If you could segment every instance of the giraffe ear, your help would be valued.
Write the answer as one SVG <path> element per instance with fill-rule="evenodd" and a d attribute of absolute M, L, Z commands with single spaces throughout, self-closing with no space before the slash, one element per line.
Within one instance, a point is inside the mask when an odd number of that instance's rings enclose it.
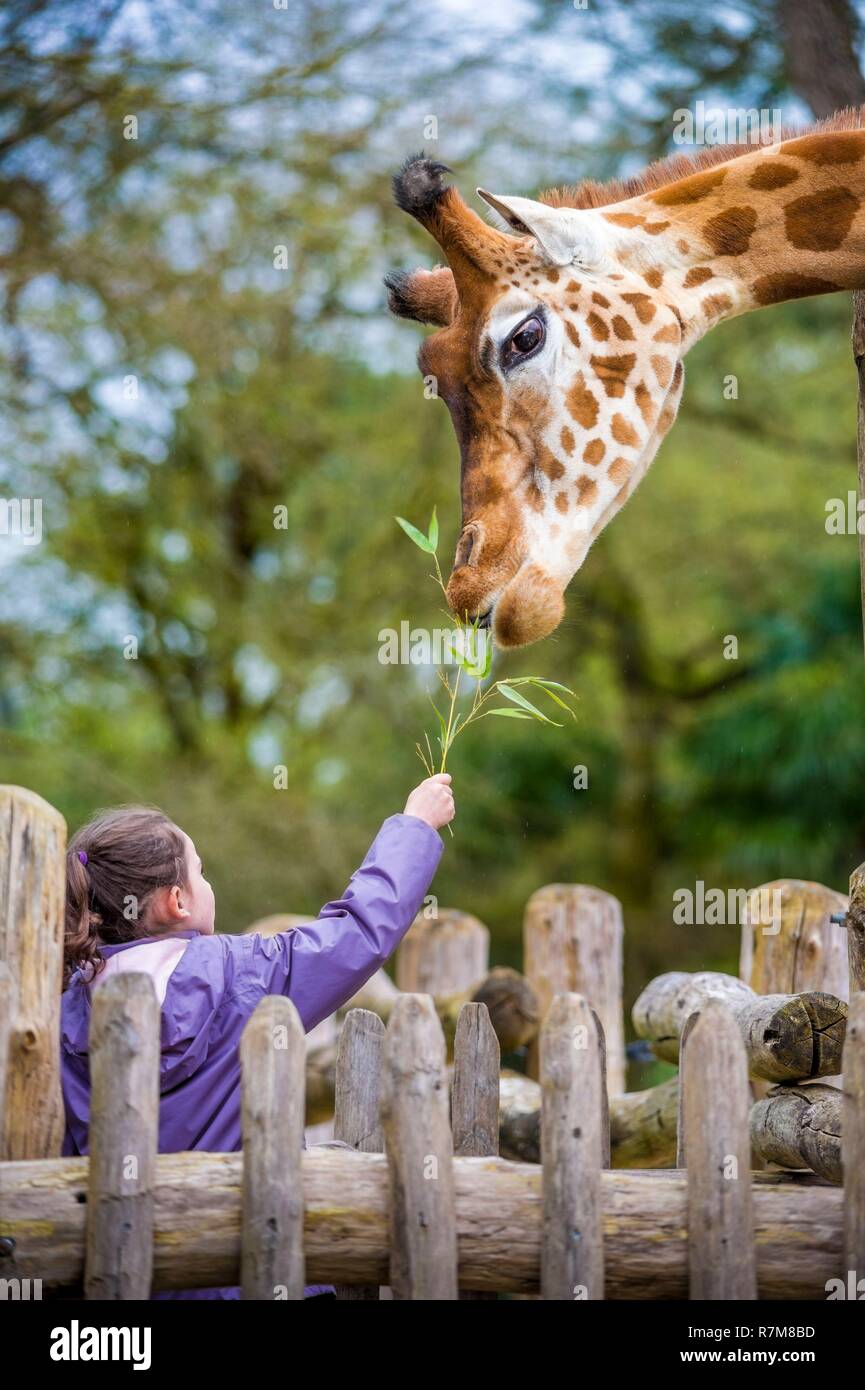
<path fill-rule="evenodd" d="M 533 236 L 546 259 L 557 265 L 591 265 L 597 261 L 597 251 L 589 232 L 576 209 L 555 208 L 527 198 L 495 195 L 479 187 L 476 192 L 500 218 L 517 234 Z"/>

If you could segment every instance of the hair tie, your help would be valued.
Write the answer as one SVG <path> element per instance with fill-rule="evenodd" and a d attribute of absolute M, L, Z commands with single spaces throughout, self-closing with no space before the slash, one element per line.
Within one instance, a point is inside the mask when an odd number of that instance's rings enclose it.
<path fill-rule="evenodd" d="M 77 856 L 82 865 L 87 865 L 88 861 L 88 857 L 87 853 L 83 851 L 79 851 Z"/>

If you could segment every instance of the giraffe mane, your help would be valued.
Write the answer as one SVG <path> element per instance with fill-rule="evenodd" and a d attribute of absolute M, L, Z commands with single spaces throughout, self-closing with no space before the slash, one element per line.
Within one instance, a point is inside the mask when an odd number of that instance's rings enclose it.
<path fill-rule="evenodd" d="M 574 185 L 550 188 L 539 195 L 539 201 L 553 207 L 587 209 L 605 207 L 655 190 L 703 170 L 753 152 L 755 148 L 814 133 L 865 129 L 865 105 L 856 108 L 847 108 L 821 121 L 800 127 L 784 126 L 773 130 L 770 138 L 761 138 L 752 142 L 705 146 L 693 154 L 677 153 L 654 162 L 639 174 L 626 178 L 617 178 L 604 182 L 588 179 Z"/>

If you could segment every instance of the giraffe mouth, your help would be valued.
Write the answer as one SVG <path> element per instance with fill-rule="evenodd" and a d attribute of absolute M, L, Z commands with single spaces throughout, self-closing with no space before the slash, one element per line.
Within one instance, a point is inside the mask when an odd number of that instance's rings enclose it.
<path fill-rule="evenodd" d="M 522 565 L 489 607 L 488 616 L 495 644 L 501 648 L 521 647 L 539 640 L 554 631 L 564 617 L 564 590 L 561 584 L 535 563 Z"/>

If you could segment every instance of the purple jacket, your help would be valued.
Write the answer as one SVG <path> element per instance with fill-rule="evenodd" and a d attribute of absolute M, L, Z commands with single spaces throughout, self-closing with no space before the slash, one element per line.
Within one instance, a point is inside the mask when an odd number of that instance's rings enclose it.
<path fill-rule="evenodd" d="M 327 904 L 314 922 L 270 937 L 179 933 L 188 943 L 166 981 L 161 1013 L 159 1152 L 198 1150 L 225 1152 L 242 1149 L 239 1042 L 245 1024 L 261 998 L 269 994 L 285 994 L 296 1005 L 306 1032 L 346 1002 L 389 957 L 417 915 L 444 848 L 438 833 L 418 818 L 399 814 L 385 820 L 363 862 L 340 900 Z M 61 1013 L 61 1069 L 66 1118 L 64 1155 L 87 1154 L 90 1092 L 88 1046 L 90 987 L 78 970 L 63 995 Z M 144 940 L 102 947 L 105 959 L 143 946 Z M 179 1296 L 238 1297 L 236 1290 Z"/>

